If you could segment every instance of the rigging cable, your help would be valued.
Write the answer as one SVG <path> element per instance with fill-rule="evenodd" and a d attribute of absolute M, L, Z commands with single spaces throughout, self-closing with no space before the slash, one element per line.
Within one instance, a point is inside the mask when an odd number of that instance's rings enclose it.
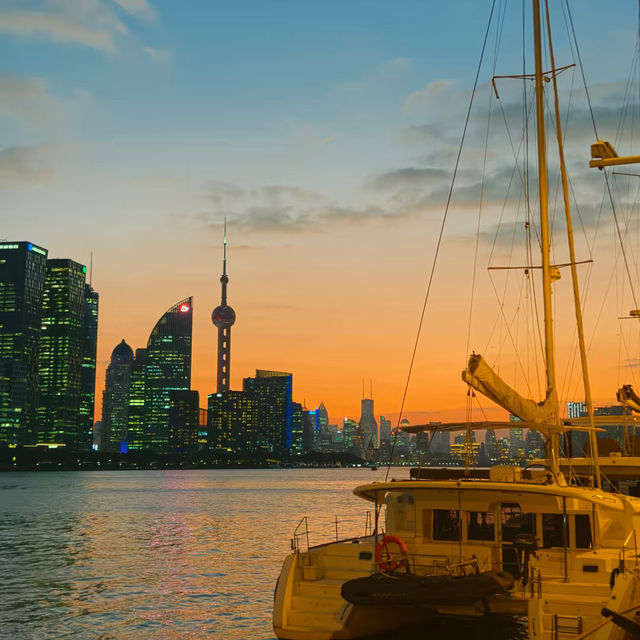
<path fill-rule="evenodd" d="M 460 144 L 457 155 L 451 183 L 437 241 L 419 322 L 402 399 L 392 446 L 385 476 L 385 482 L 388 478 L 396 445 L 409 385 L 417 351 L 420 336 L 424 320 L 438 258 L 444 230 L 448 214 L 461 157 L 474 99 L 477 87 L 490 29 L 497 0 L 493 0 L 486 31 L 484 37 L 482 48 L 467 112 Z"/>

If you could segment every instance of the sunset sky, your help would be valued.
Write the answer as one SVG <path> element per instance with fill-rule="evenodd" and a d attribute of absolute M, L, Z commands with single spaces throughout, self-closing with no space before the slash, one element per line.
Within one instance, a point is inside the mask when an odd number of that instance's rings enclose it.
<path fill-rule="evenodd" d="M 223 219 L 227 216 L 229 300 L 238 317 L 232 332 L 231 387 L 237 389 L 258 368 L 293 372 L 295 399 L 313 409 L 323 400 L 333 421 L 358 417 L 364 379 L 368 396 L 371 379 L 377 414 L 398 414 L 429 274 L 491 6 L 489 1 L 339 0 L 215 0 L 0 0 L 0 159 L 1 237 L 31 241 L 49 249 L 49 257 L 68 257 L 88 265 L 93 252 L 93 284 L 100 295 L 97 396 L 101 395 L 110 352 L 123 337 L 133 348 L 143 347 L 156 320 L 178 300 L 194 295 L 193 385 L 203 397 L 214 390 L 216 335 L 209 316 L 219 302 Z M 524 265 L 519 253 L 509 253 L 508 229 L 523 228 L 514 208 L 506 207 L 498 237 L 496 233 L 520 132 L 511 143 L 503 136 L 484 154 L 491 75 L 516 75 L 522 68 L 519 3 L 510 3 L 515 13 L 506 17 L 493 73 L 494 44 L 489 45 L 458 177 L 406 405 L 411 420 L 463 419 L 467 391 L 459 376 L 471 348 L 487 355 L 510 383 L 540 399 L 535 349 L 523 337 L 538 330 L 514 315 L 534 304 L 518 286 L 524 274 L 509 271 L 516 293 L 501 317 L 499 301 L 506 272 L 487 272 L 486 265 Z M 563 93 L 576 107 L 578 125 L 566 127 L 573 192 L 581 199 L 578 259 L 595 261 L 580 268 L 582 282 L 589 281 L 585 309 L 596 403 L 613 404 L 618 384 L 634 381 L 638 359 L 637 321 L 617 321 L 635 306 L 624 279 L 609 204 L 603 206 L 603 173 L 587 168 L 591 131 L 580 70 L 562 73 Z M 574 26 L 600 136 L 614 142 L 637 37 L 637 2 L 582 0 L 571 7 Z M 567 315 L 570 274 L 565 269 L 557 289 L 559 379 L 563 400 L 582 399 Z M 495 123 L 518 118 L 521 84 L 499 81 L 500 103 L 492 102 Z M 486 175 L 471 340 L 467 340 L 481 173 Z M 573 64 L 563 22 L 557 28 L 556 65 Z M 637 226 L 625 227 L 630 272 L 637 282 Z M 511 354 L 512 342 L 522 344 L 518 364 Z"/>

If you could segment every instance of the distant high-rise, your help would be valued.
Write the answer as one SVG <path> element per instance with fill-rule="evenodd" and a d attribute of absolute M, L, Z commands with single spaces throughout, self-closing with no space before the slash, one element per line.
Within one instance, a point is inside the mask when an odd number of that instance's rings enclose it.
<path fill-rule="evenodd" d="M 144 448 L 161 452 L 168 449 L 169 403 L 169 395 L 172 390 L 189 390 L 191 381 L 192 323 L 193 313 L 191 296 L 170 307 L 157 322 L 149 337 L 146 349 L 144 418 Z"/>
<path fill-rule="evenodd" d="M 225 221 L 223 247 L 223 271 L 220 281 L 222 285 L 221 296 L 221 304 L 212 311 L 212 321 L 218 330 L 217 378 L 217 393 L 220 393 L 229 390 L 231 342 L 231 328 L 235 322 L 236 318 L 235 311 L 227 303 L 227 291 L 228 277 L 226 273 L 226 219 Z"/>
<path fill-rule="evenodd" d="M 256 370 L 256 378 L 245 378 L 243 382 L 245 390 L 249 396 L 257 401 L 259 436 L 258 444 L 265 451 L 279 455 L 286 455 L 291 451 L 292 443 L 292 421 L 293 417 L 292 396 L 292 374 L 274 371 Z"/>
<path fill-rule="evenodd" d="M 379 434 L 381 443 L 384 440 L 390 440 L 391 436 L 391 430 L 392 426 L 391 421 L 384 416 L 380 415 L 380 419 Z M 448 452 L 448 446 L 447 449 Z"/>
<path fill-rule="evenodd" d="M 300 403 L 292 402 L 292 436 L 291 453 L 295 454 L 299 454 L 303 453 L 304 447 L 303 441 L 304 439 L 304 432 L 303 409 Z"/>
<path fill-rule="evenodd" d="M 40 387 L 40 398 L 38 412 L 38 443 L 53 443 L 76 447 L 88 446 L 86 435 L 82 433 L 84 423 L 80 417 L 82 364 L 85 350 L 85 281 L 86 267 L 70 259 L 49 259 L 47 263 L 44 289 L 39 361 Z"/>
<path fill-rule="evenodd" d="M 208 395 L 208 445 L 211 449 L 239 454 L 252 454 L 256 452 L 258 433 L 258 401 L 245 391 L 229 391 Z"/>
<path fill-rule="evenodd" d="M 93 439 L 92 434 L 95 406 L 97 340 L 99 295 L 90 284 L 85 284 L 84 297 L 85 308 L 83 328 L 83 347 L 80 385 L 81 389 L 80 402 L 80 428 L 81 438 L 86 441 L 81 444 L 82 448 L 90 448 Z"/>
<path fill-rule="evenodd" d="M 37 431 L 37 413 L 39 389 L 38 355 L 42 316 L 42 303 L 46 268 L 47 250 L 28 242 L 1 242 L 0 247 L 0 442 L 15 444 L 29 444 L 35 442 Z"/>
<path fill-rule="evenodd" d="M 374 401 L 370 398 L 363 398 L 361 401 L 361 416 L 359 422 L 359 426 L 364 437 L 364 445 L 365 451 L 371 442 L 375 448 L 378 446 L 378 426 L 374 416 Z"/>
<path fill-rule="evenodd" d="M 123 339 L 112 351 L 111 358 L 105 374 L 105 388 L 103 392 L 102 415 L 102 429 L 100 449 L 117 452 L 124 448 L 128 448 L 128 436 L 129 402 L 131 375 L 134 358 L 132 349 Z"/>

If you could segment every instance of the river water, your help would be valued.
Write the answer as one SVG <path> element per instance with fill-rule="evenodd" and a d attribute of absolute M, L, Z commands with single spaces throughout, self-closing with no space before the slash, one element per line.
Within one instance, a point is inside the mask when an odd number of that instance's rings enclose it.
<path fill-rule="evenodd" d="M 226 640 L 272 640 L 271 611 L 274 585 L 295 528 L 302 516 L 308 516 L 311 545 L 335 539 L 337 525 L 340 538 L 364 534 L 368 503 L 352 495 L 353 486 L 384 478 L 386 470 L 352 469 L 277 469 L 269 470 L 205 470 L 7 473 L 0 475 L 0 638 L 34 639 L 167 640 L 207 638 Z M 406 477 L 409 470 L 397 469 L 391 476 Z M 468 635 L 495 635 L 473 629 Z"/>

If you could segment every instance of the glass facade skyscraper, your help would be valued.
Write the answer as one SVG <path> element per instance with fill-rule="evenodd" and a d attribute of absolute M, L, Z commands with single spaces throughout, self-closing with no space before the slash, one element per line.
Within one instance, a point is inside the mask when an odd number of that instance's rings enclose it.
<path fill-rule="evenodd" d="M 38 442 L 62 444 L 70 446 L 88 446 L 86 440 L 81 433 L 80 408 L 81 396 L 81 371 L 84 351 L 85 283 L 86 267 L 69 259 L 52 259 L 47 261 L 43 299 L 39 362 L 40 386 L 40 399 L 38 411 Z"/>
<path fill-rule="evenodd" d="M 189 390 L 191 379 L 192 323 L 193 314 L 191 297 L 190 297 L 179 302 L 166 311 L 156 324 L 149 337 L 146 350 L 144 420 L 144 432 L 143 436 L 144 448 L 160 452 L 168 451 L 168 432 L 170 403 L 169 398 L 170 391 Z"/>
<path fill-rule="evenodd" d="M 42 304 L 46 267 L 47 251 L 29 242 L 1 242 L 0 247 L 0 442 L 15 444 L 27 444 L 35 442 L 37 431 L 37 413 L 39 385 L 38 359 L 42 314 Z"/>
<path fill-rule="evenodd" d="M 243 386 L 248 395 L 257 401 L 259 433 L 258 441 L 259 447 L 268 452 L 278 455 L 286 455 L 291 451 L 292 445 L 293 408 L 292 403 L 292 374 L 283 372 L 260 370 L 256 370 L 256 378 L 244 378 Z"/>

